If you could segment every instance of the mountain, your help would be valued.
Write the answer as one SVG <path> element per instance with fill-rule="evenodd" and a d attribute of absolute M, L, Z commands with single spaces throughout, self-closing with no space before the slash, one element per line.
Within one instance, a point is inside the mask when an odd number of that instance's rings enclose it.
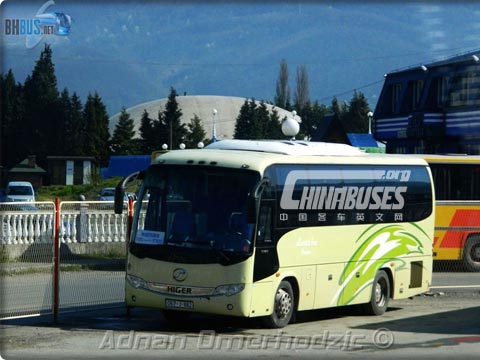
<path fill-rule="evenodd" d="M 392 70 L 435 60 L 479 47 L 480 29 L 480 3 L 468 2 L 455 4 L 430 2 L 384 3 L 375 1 L 357 5 L 351 2 L 305 2 L 271 1 L 258 4 L 254 2 L 192 1 L 178 3 L 143 1 L 58 1 L 47 10 L 69 14 L 74 20 L 68 37 L 49 35 L 42 40 L 51 43 L 59 86 L 76 92 L 85 100 L 88 92 L 99 91 L 111 116 L 120 109 L 167 96 L 172 85 L 179 94 L 236 96 L 273 101 L 281 58 L 286 58 L 289 67 L 290 85 L 293 94 L 297 66 L 306 65 L 309 77 L 310 98 L 328 105 L 336 94 L 340 100 L 350 100 L 353 89 L 363 91 L 373 109 L 383 83 L 383 75 Z M 3 35 L 3 73 L 12 68 L 18 82 L 23 82 L 32 69 L 43 45 L 27 50 L 24 37 Z M 19 5 L 9 2 L 2 4 L 2 19 L 33 17 L 42 3 L 30 2 Z"/>

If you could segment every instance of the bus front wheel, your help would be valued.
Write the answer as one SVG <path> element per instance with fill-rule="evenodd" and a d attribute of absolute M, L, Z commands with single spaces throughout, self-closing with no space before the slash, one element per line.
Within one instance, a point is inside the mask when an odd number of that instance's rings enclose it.
<path fill-rule="evenodd" d="M 366 314 L 371 315 L 382 315 L 387 309 L 390 296 L 390 282 L 388 276 L 385 271 L 381 270 L 377 272 L 373 284 L 371 298 L 369 302 L 363 305 L 363 309 Z"/>
<path fill-rule="evenodd" d="M 463 258 L 465 266 L 468 270 L 477 272 L 480 271 L 480 236 L 475 236 L 467 239 L 464 247 L 464 251 Z"/>
<path fill-rule="evenodd" d="M 294 313 L 295 307 L 295 303 L 294 292 L 291 284 L 287 281 L 282 281 L 278 287 L 275 296 L 274 302 L 273 311 L 271 315 L 262 319 L 265 326 L 269 328 L 281 328 L 286 326 L 291 320 Z"/>

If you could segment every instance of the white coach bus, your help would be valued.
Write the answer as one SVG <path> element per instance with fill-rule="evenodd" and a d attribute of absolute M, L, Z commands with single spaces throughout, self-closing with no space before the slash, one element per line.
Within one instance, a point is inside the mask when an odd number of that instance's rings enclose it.
<path fill-rule="evenodd" d="M 261 317 L 265 326 L 279 328 L 288 325 L 296 311 L 360 304 L 367 313 L 380 315 L 386 311 L 390 299 L 405 298 L 427 291 L 431 283 L 434 218 L 434 195 L 430 169 L 423 159 L 401 156 L 365 154 L 348 145 L 289 141 L 256 141 L 222 140 L 200 150 L 176 150 L 158 156 L 146 170 L 127 177 L 117 187 L 117 206 L 123 202 L 123 189 L 134 177 L 142 180 L 138 203 L 143 206 L 136 206 L 128 251 L 126 282 L 126 303 L 128 307 L 147 307 L 163 309 L 167 320 L 185 320 L 188 314 L 195 312 L 250 317 Z"/>

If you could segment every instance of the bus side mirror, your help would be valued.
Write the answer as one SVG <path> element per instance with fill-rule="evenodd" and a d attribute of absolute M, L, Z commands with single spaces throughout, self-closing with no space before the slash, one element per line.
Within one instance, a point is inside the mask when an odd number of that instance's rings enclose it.
<path fill-rule="evenodd" d="M 115 214 L 121 214 L 123 213 L 125 190 L 122 186 L 122 181 L 116 186 L 115 190 L 114 201 L 114 210 Z"/>
<path fill-rule="evenodd" d="M 144 171 L 136 172 L 131 174 L 126 177 L 119 182 L 115 189 L 114 204 L 114 210 L 115 214 L 122 214 L 123 210 L 125 195 L 125 190 L 128 184 L 133 181 L 137 179 L 144 179 Z"/>
<path fill-rule="evenodd" d="M 248 195 L 247 202 L 246 217 L 247 223 L 255 223 L 257 214 L 257 205 L 263 191 L 265 187 L 269 182 L 268 178 L 264 178 L 258 182 L 254 189 L 252 193 Z"/>

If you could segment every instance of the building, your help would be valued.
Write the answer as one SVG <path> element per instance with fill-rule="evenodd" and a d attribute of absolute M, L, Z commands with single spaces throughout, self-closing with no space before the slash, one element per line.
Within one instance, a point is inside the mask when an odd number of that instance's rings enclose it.
<path fill-rule="evenodd" d="M 338 143 L 347 144 L 361 149 L 367 152 L 384 152 L 384 147 L 379 145 L 377 141 L 374 138 L 372 134 L 364 133 L 347 133 L 338 118 L 332 114 L 333 115 L 326 115 L 318 127 L 311 139 L 311 141 Z"/>
<path fill-rule="evenodd" d="M 179 95 L 175 98 L 182 113 L 181 121 L 186 124 L 190 123 L 191 119 L 196 115 L 202 120 L 202 125 L 207 134 L 207 138 L 212 138 L 213 124 L 215 120 L 216 138 L 219 140 L 233 137 L 237 117 L 241 108 L 247 99 L 240 97 L 197 95 L 199 96 L 183 96 Z M 139 129 L 143 112 L 146 110 L 149 114 L 150 118 L 157 119 L 158 113 L 164 111 L 168 98 L 164 98 L 144 103 L 126 109 L 127 112 L 134 121 L 136 137 L 140 137 Z M 275 109 L 278 113 L 279 119 L 292 116 L 290 112 L 266 103 L 268 111 Z M 111 117 L 109 122 L 110 126 L 110 132 L 112 135 L 119 118 L 120 113 Z M 216 114 L 212 114 L 215 108 Z"/>
<path fill-rule="evenodd" d="M 47 159 L 49 178 L 50 185 L 76 185 L 89 184 L 91 180 L 91 175 L 96 173 L 96 165 L 94 157 L 90 156 L 48 156 Z"/>
<path fill-rule="evenodd" d="M 480 154 L 480 50 L 442 60 L 389 73 L 385 75 L 385 82 L 374 113 L 373 126 L 373 132 L 376 139 L 386 143 L 386 153 L 451 153 Z"/>
<path fill-rule="evenodd" d="M 27 181 L 31 183 L 35 189 L 43 186 L 47 172 L 36 163 L 36 155 L 30 155 L 22 161 L 8 170 L 6 176 L 6 182 L 15 181 Z"/>

